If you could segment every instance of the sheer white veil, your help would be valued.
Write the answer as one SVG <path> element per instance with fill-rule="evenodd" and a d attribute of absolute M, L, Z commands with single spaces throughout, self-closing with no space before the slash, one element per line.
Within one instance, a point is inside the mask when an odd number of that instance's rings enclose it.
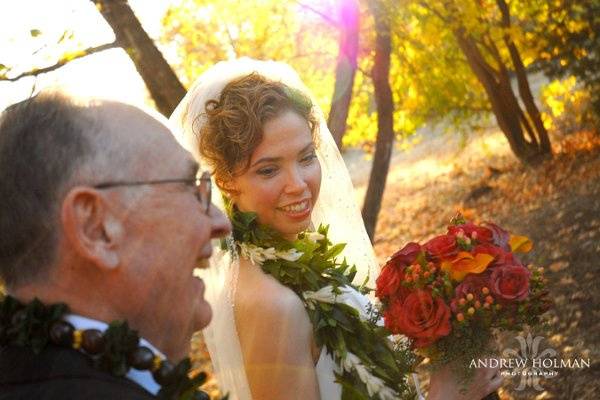
<path fill-rule="evenodd" d="M 198 147 L 199 129 L 205 121 L 205 105 L 208 100 L 218 99 L 224 86 L 232 80 L 255 72 L 271 80 L 278 81 L 301 91 L 311 97 L 319 123 L 317 155 L 322 167 L 322 180 L 320 194 L 312 214 L 312 223 L 316 228 L 321 224 L 329 224 L 329 237 L 333 243 L 348 243 L 342 254 L 348 262 L 356 265 L 357 271 L 354 283 L 361 284 L 369 277 L 370 287 L 380 271 L 355 200 L 353 185 L 343 160 L 327 127 L 323 114 L 295 71 L 286 63 L 271 61 L 260 61 L 246 58 L 236 60 L 220 62 L 209 69 L 197 79 L 170 118 L 176 130 L 175 135 L 180 144 L 188 150 L 203 164 Z M 236 331 L 233 310 L 233 301 L 235 293 L 239 266 L 235 255 L 215 249 L 210 268 L 199 272 L 206 285 L 206 297 L 213 307 L 213 320 L 203 332 L 216 374 L 223 393 L 230 393 L 230 400 L 246 400 L 251 398 L 243 366 L 243 360 Z M 219 207 L 220 196 L 212 196 Z"/>

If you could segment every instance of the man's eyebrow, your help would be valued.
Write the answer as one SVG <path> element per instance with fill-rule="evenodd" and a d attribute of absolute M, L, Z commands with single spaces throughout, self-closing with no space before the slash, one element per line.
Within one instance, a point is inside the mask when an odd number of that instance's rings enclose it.
<path fill-rule="evenodd" d="M 261 163 L 268 162 L 273 162 L 278 161 L 282 159 L 281 157 L 264 157 L 254 162 L 251 166 L 251 168 Z M 301 154 L 306 152 L 312 148 L 313 146 L 314 148 L 314 143 L 310 142 L 302 149 L 297 154 Z"/>

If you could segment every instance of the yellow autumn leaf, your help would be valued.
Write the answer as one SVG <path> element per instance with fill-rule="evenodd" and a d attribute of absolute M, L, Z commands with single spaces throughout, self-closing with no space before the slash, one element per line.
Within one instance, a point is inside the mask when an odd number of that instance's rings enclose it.
<path fill-rule="evenodd" d="M 532 249 L 533 245 L 529 238 L 524 236 L 512 235 L 509 240 L 509 244 L 511 248 L 511 251 L 516 252 L 527 253 Z"/>

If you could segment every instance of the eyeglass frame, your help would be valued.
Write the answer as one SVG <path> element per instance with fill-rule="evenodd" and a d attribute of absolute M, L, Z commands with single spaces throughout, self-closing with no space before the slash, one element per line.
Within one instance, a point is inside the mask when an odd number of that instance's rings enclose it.
<path fill-rule="evenodd" d="M 99 190 L 117 187 L 153 185 L 158 185 L 162 184 L 175 183 L 194 184 L 196 188 L 196 198 L 202 206 L 203 187 L 202 183 L 207 183 L 205 187 L 206 189 L 206 208 L 205 212 L 208 216 L 212 199 L 212 192 L 211 175 L 209 171 L 203 171 L 200 177 L 190 178 L 176 178 L 152 180 L 128 181 L 109 181 L 93 185 L 92 187 Z"/>

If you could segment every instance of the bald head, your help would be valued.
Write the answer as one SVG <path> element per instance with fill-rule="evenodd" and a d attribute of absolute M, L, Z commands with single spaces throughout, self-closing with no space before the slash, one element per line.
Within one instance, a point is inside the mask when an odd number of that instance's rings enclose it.
<path fill-rule="evenodd" d="M 152 115 L 148 112 L 133 106 L 116 102 L 97 102 L 86 110 L 99 128 L 99 132 L 93 132 L 90 139 L 96 151 L 94 156 L 80 172 L 92 178 L 94 182 L 107 181 L 156 178 L 156 171 L 149 171 L 148 165 L 160 165 L 165 162 L 163 158 L 165 151 L 175 150 L 181 151 L 180 147 L 176 142 L 167 126 L 168 122 L 162 115 L 156 114 Z"/>
<path fill-rule="evenodd" d="M 68 188 L 76 184 L 93 184 L 106 180 L 144 178 L 145 169 L 139 162 L 143 159 L 159 161 L 160 155 L 155 146 L 177 146 L 165 124 L 132 106 L 115 102 L 79 102 L 59 93 L 45 93 L 8 107 L 0 117 L 0 244 L 0 277 L 7 287 L 14 287 L 43 277 L 56 256 L 57 241 L 61 233 L 59 218 L 60 201 Z"/>

